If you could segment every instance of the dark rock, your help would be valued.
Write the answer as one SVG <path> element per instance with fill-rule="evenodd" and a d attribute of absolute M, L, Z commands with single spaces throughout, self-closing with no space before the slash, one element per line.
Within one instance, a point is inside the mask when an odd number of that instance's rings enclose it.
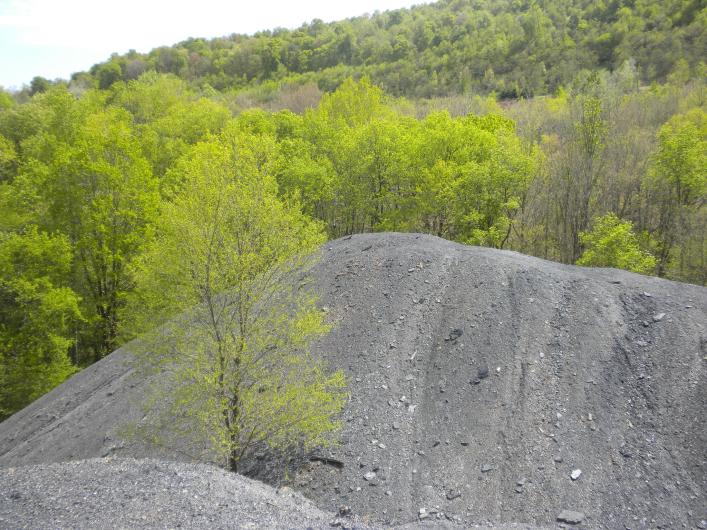
<path fill-rule="evenodd" d="M 461 497 L 461 493 L 459 490 L 455 489 L 448 489 L 446 493 L 446 499 L 450 501 L 455 499 Z"/>
<path fill-rule="evenodd" d="M 444 340 L 449 341 L 454 341 L 456 340 L 463 335 L 463 330 L 456 328 L 450 332 L 450 333 L 447 339 Z"/>
<path fill-rule="evenodd" d="M 489 369 L 487 366 L 483 366 L 478 368 L 478 378 L 480 379 L 484 379 L 488 377 L 489 373 Z"/>

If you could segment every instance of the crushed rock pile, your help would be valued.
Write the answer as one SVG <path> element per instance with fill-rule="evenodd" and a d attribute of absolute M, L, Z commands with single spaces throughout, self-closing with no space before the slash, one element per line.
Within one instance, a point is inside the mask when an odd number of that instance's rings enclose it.
<path fill-rule="evenodd" d="M 434 237 L 411 234 L 368 234 L 344 238 L 325 245 L 314 275 L 321 300 L 336 328 L 314 348 L 335 368 L 342 368 L 349 378 L 351 398 L 345 412 L 341 446 L 307 463 L 291 484 L 329 514 L 347 505 L 356 516 L 385 525 L 481 526 L 527 524 L 552 528 L 559 524 L 590 528 L 670 528 L 699 526 L 707 516 L 706 488 L 707 436 L 707 289 L 611 269 L 592 269 L 563 265 L 511 252 L 460 245 Z M 146 384 L 131 371 L 129 345 L 77 375 L 0 425 L 0 467 L 110 456 L 151 457 L 184 460 L 178 444 L 157 451 L 120 438 L 120 422 L 142 417 L 133 400 Z"/>
<path fill-rule="evenodd" d="M 309 501 L 291 490 L 276 491 L 263 483 L 208 465 L 180 463 L 163 461 L 106 458 L 14 468 L 0 469 L 0 528 L 52 529 L 57 528 L 196 528 L 211 529 L 226 528 L 277 529 L 308 528 L 317 529 L 330 528 L 340 520 L 350 527 L 364 529 L 363 525 L 350 519 L 336 518 L 318 509 Z"/>

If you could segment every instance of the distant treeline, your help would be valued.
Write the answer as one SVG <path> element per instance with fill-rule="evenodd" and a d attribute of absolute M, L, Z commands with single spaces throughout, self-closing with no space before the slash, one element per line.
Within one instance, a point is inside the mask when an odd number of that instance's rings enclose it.
<path fill-rule="evenodd" d="M 314 83 L 323 91 L 332 91 L 347 78 L 366 76 L 388 93 L 396 96 L 423 97 L 471 93 L 495 93 L 502 98 L 518 98 L 550 93 L 572 82 L 582 71 L 615 70 L 628 60 L 634 60 L 639 74 L 636 83 L 665 82 L 671 74 L 680 78 L 703 76 L 707 45 L 707 9 L 701 0 L 443 0 L 436 3 L 363 16 L 326 24 L 317 19 L 295 30 L 277 30 L 212 39 L 191 39 L 173 46 L 157 48 L 146 54 L 134 52 L 112 56 L 107 62 L 96 65 L 87 72 L 74 74 L 71 83 L 77 89 L 97 87 L 105 89 L 117 81 L 132 81 L 149 70 L 176 75 L 198 88 L 210 87 L 220 91 L 259 86 L 266 82 L 298 84 Z M 49 82 L 35 77 L 30 92 L 42 91 Z"/>

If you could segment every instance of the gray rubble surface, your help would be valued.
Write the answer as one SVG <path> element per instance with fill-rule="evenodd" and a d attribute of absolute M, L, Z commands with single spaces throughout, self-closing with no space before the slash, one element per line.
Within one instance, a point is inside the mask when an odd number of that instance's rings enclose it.
<path fill-rule="evenodd" d="M 707 428 L 707 289 L 611 269 L 592 269 L 559 264 L 511 252 L 461 245 L 430 236 L 386 233 L 358 235 L 327 243 L 313 272 L 322 305 L 336 327 L 314 347 L 335 368 L 342 368 L 349 378 L 351 398 L 344 412 L 340 446 L 304 467 L 291 484 L 327 513 L 349 505 L 355 515 L 386 525 L 438 526 L 531 525 L 555 528 L 563 510 L 583 513 L 582 528 L 692 528 L 707 517 Z M 0 425 L 0 468 L 105 456 L 152 457 L 189 461 L 177 439 L 160 450 L 120 437 L 125 421 L 150 421 L 135 404 L 147 383 L 131 370 L 130 344 L 73 377 Z"/>
<path fill-rule="evenodd" d="M 0 469 L 0 528 L 54 529 L 59 528 L 205 528 L 266 528 L 279 529 L 302 528 L 331 528 L 333 516 L 320 510 L 299 494 L 287 489 L 279 492 L 264 484 L 210 465 L 181 463 L 162 461 L 106 458 L 5 469 Z M 359 524 L 351 523 L 351 527 L 364 528 Z"/>

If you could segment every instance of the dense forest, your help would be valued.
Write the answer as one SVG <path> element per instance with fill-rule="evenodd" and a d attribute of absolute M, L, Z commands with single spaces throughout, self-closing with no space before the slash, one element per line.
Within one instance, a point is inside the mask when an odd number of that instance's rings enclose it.
<path fill-rule="evenodd" d="M 358 232 L 390 230 L 424 232 L 460 242 L 514 250 L 566 263 L 614 267 L 707 285 L 707 129 L 704 77 L 706 10 L 699 1 L 641 2 L 454 0 L 329 24 L 315 21 L 295 31 L 279 30 L 207 41 L 196 39 L 145 54 L 117 55 L 68 81 L 33 80 L 30 86 L 14 94 L 0 91 L 0 419 L 21 408 L 81 368 L 95 362 L 135 335 L 139 326 L 131 304 L 150 272 L 139 265 L 162 229 L 165 212 L 194 192 L 193 175 L 217 174 L 234 182 L 247 178 L 256 188 L 248 208 L 300 213 L 322 237 L 334 238 Z M 228 172 L 215 161 L 229 159 Z"/>
<path fill-rule="evenodd" d="M 635 61 L 639 83 L 664 82 L 672 72 L 698 71 L 707 51 L 707 13 L 701 0 L 443 0 L 433 4 L 375 14 L 328 24 L 315 20 L 295 30 L 276 29 L 249 36 L 236 34 L 211 40 L 191 39 L 174 46 L 158 48 L 147 54 L 131 52 L 94 66 L 89 72 L 74 74 L 72 84 L 78 87 L 98 85 L 104 89 L 119 81 L 132 81 L 148 70 L 177 75 L 197 88 L 227 91 L 269 84 L 315 82 L 321 90 L 332 91 L 348 77 L 366 76 L 393 96 L 426 97 L 472 92 L 486 94 L 494 91 L 500 98 L 527 97 L 552 92 L 572 82 L 579 70 L 617 69 L 627 60 Z"/>

